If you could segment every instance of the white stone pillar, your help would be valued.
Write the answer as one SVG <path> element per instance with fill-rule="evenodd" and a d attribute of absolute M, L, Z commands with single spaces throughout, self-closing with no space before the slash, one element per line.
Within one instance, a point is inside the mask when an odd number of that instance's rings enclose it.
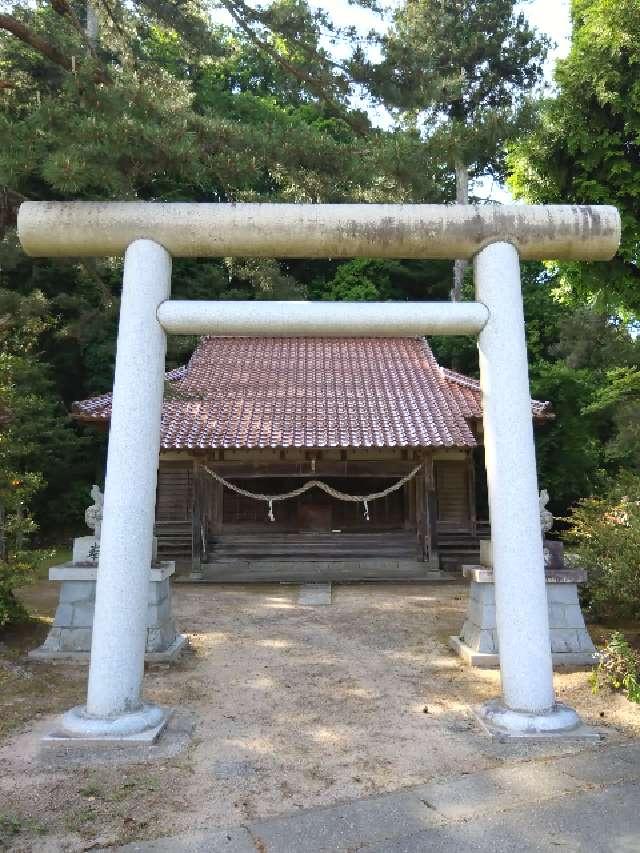
<path fill-rule="evenodd" d="M 166 336 L 156 317 L 157 307 L 170 296 L 171 276 L 171 257 L 160 244 L 140 238 L 126 249 L 117 347 L 102 526 L 87 702 L 86 709 L 75 709 L 64 717 L 66 726 L 83 734 L 124 736 L 161 724 L 163 715 L 160 709 L 143 705 L 141 697 L 150 575 L 166 347 Z"/>
<path fill-rule="evenodd" d="M 483 407 L 484 439 L 491 521 L 492 547 L 501 674 L 504 703 L 489 703 L 484 712 L 488 723 L 508 730 L 533 732 L 576 727 L 579 721 L 575 713 L 555 703 L 546 595 L 531 403 L 518 252 L 510 243 L 491 243 L 474 258 L 476 297 L 489 308 L 489 320 L 479 335 L 480 373 Z"/>

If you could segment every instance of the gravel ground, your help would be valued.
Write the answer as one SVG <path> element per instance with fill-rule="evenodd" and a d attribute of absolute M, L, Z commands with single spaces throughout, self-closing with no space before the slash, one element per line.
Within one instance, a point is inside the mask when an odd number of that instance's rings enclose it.
<path fill-rule="evenodd" d="M 15 728 L 0 741 L 0 847 L 17 851 L 73 851 L 221 825 L 232 826 L 254 819 L 342 801 L 484 769 L 578 751 L 588 747 L 576 742 L 497 744 L 481 734 L 469 707 L 499 693 L 499 673 L 467 669 L 446 647 L 447 637 L 461 627 L 466 595 L 464 584 L 423 584 L 335 585 L 332 606 L 299 606 L 296 586 L 175 586 L 176 622 L 191 638 L 193 652 L 176 665 L 149 668 L 145 680 L 146 698 L 192 713 L 197 725 L 189 748 L 176 757 L 145 765 L 48 769 L 36 763 L 38 733 L 50 723 L 46 714 L 66 707 L 84 692 L 86 671 L 77 666 L 26 663 L 12 658 L 23 673 L 12 671 L 1 681 L 0 712 L 17 714 Z M 585 671 L 556 674 L 558 697 L 577 708 L 586 722 L 608 727 L 610 744 L 640 734 L 638 707 L 608 692 L 592 696 Z M 54 602 L 50 586 L 30 591 L 30 599 L 44 615 Z"/>

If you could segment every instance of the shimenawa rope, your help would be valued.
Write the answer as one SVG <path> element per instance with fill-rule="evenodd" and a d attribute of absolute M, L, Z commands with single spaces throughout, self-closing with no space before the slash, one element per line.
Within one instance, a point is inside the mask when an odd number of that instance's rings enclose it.
<path fill-rule="evenodd" d="M 420 463 L 411 472 L 383 491 L 362 495 L 351 495 L 335 489 L 322 481 L 316 479 L 308 481 L 298 488 L 286 493 L 271 495 L 251 492 L 231 483 L 206 466 L 202 466 L 207 473 L 227 488 L 239 494 L 252 499 L 264 501 L 268 504 L 268 517 L 271 522 L 275 521 L 273 510 L 273 503 L 297 497 L 312 488 L 316 487 L 321 489 L 331 496 L 339 500 L 363 504 L 365 520 L 370 521 L 368 502 L 382 498 L 398 490 L 415 476 L 422 466 Z"/>

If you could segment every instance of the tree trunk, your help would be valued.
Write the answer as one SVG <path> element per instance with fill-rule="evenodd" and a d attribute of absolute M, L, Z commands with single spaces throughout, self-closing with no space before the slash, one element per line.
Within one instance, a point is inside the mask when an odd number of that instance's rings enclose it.
<path fill-rule="evenodd" d="M 86 7 L 86 32 L 89 42 L 94 50 L 97 48 L 99 28 L 98 18 L 95 7 L 92 2 L 88 1 Z"/>
<path fill-rule="evenodd" d="M 15 546 L 17 551 L 23 550 L 24 545 L 24 533 L 21 527 L 21 523 L 24 517 L 24 513 L 22 505 L 19 503 L 16 509 L 16 517 L 18 521 L 15 539 Z"/>
<path fill-rule="evenodd" d="M 469 174 L 467 165 L 457 160 L 455 165 L 456 183 L 456 204 L 469 204 Z M 464 275 L 467 265 L 467 260 L 457 260 L 454 262 L 453 279 L 453 287 L 450 294 L 451 301 L 460 301 L 462 298 L 462 290 Z"/>
<path fill-rule="evenodd" d="M 0 560 L 6 560 L 6 547 L 5 524 L 5 510 L 4 505 L 0 502 Z"/>

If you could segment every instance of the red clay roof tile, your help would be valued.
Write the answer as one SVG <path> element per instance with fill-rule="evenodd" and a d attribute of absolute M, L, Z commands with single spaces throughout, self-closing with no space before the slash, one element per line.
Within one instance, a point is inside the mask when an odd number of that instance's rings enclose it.
<path fill-rule="evenodd" d="M 412 338 L 228 338 L 203 338 L 186 367 L 166 373 L 170 390 L 163 404 L 161 443 L 163 449 L 372 447 L 473 447 L 476 443 L 467 420 L 481 417 L 479 382 L 439 366 L 425 340 Z M 110 417 L 111 394 L 74 403 L 73 414 L 81 420 L 104 421 Z M 548 404 L 533 403 L 534 416 L 544 416 Z"/>

